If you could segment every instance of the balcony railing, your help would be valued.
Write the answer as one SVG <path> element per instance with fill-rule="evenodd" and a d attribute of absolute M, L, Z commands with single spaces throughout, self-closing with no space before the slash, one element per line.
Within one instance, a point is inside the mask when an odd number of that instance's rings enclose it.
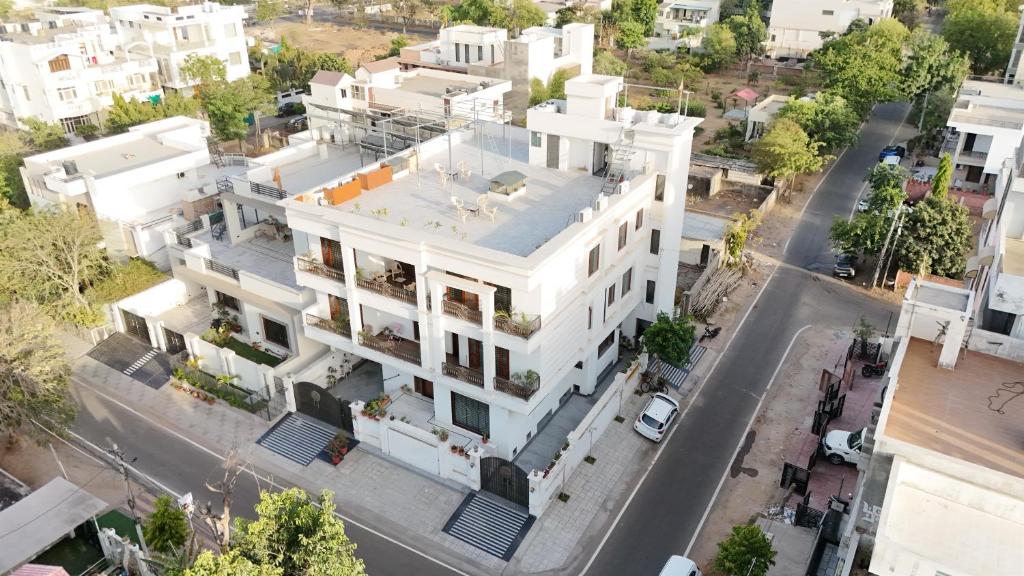
<path fill-rule="evenodd" d="M 532 396 L 538 391 L 539 385 L 535 386 L 531 386 L 512 381 L 512 380 L 496 376 L 495 375 L 494 380 L 495 389 L 502 392 L 512 395 L 524 400 L 529 401 Z"/>
<path fill-rule="evenodd" d="M 250 189 L 253 194 L 265 196 L 278 200 L 288 197 L 287 191 L 276 187 L 269 186 L 259 183 L 250 181 Z"/>
<path fill-rule="evenodd" d="M 494 316 L 494 327 L 498 330 L 514 336 L 528 339 L 541 328 L 541 316 L 536 316 L 531 319 L 520 314 L 517 314 L 511 317 L 499 316 Z"/>
<path fill-rule="evenodd" d="M 339 335 L 347 338 L 351 338 L 351 327 L 348 321 L 335 320 L 322 318 L 312 314 L 305 314 L 307 325 Z"/>
<path fill-rule="evenodd" d="M 345 283 L 344 270 L 331 267 L 321 262 L 303 257 L 297 257 L 299 271 L 307 272 L 342 283 Z"/>
<path fill-rule="evenodd" d="M 364 289 L 392 298 L 416 305 L 416 292 L 411 290 L 385 282 L 375 280 L 363 279 L 357 279 L 357 286 Z"/>
<path fill-rule="evenodd" d="M 484 379 L 482 371 L 452 363 L 447 362 L 443 362 L 442 367 L 442 371 L 444 375 L 455 378 L 482 388 Z"/>
<path fill-rule="evenodd" d="M 188 235 L 200 230 L 203 228 L 203 223 L 201 219 L 197 219 L 173 229 L 176 241 L 177 244 L 185 248 L 192 248 L 193 246 L 192 242 Z"/>
<path fill-rule="evenodd" d="M 205 258 L 205 264 L 207 269 L 222 275 L 238 280 L 239 278 L 239 273 L 237 269 L 227 266 L 209 258 Z"/>
<path fill-rule="evenodd" d="M 443 300 L 443 310 L 445 314 L 479 325 L 482 323 L 482 312 L 459 302 L 448 300 Z"/>
<path fill-rule="evenodd" d="M 389 337 L 359 333 L 359 343 L 366 347 L 417 365 L 421 365 L 420 350 L 420 344 L 417 342 L 393 336 Z"/>

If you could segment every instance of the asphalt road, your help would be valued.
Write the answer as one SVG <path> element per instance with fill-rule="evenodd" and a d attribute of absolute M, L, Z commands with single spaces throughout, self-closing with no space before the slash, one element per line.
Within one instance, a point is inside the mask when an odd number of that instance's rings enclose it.
<path fill-rule="evenodd" d="M 833 259 L 827 243 L 828 230 L 835 216 L 848 216 L 862 188 L 864 175 L 877 160 L 878 151 L 895 137 L 909 106 L 903 104 L 880 105 L 869 122 L 863 127 L 858 144 L 841 156 L 812 198 L 786 250 L 784 264 L 780 266 L 688 413 L 670 440 L 589 569 L 587 576 L 656 575 L 670 554 L 684 554 L 700 524 L 724 471 L 730 467 L 734 452 L 781 358 L 796 332 L 805 325 L 854 326 L 862 314 L 876 326 L 885 326 L 894 308 L 817 273 L 830 274 Z M 779 474 L 782 470 L 760 470 L 762 474 Z M 906 138 L 905 128 L 896 139 Z"/>
<path fill-rule="evenodd" d="M 220 513 L 220 495 L 206 489 L 206 482 L 216 482 L 224 476 L 219 458 L 193 445 L 88 388 L 76 383 L 72 390 L 80 408 L 72 431 L 103 449 L 110 448 L 114 442 L 126 455 L 127 459 L 139 458 L 130 465 L 177 494 L 192 492 L 197 504 L 212 502 L 215 512 Z M 368 573 L 375 576 L 392 575 L 454 576 L 459 574 L 353 523 L 345 522 L 346 534 L 358 545 L 357 555 L 365 561 Z M 232 516 L 253 517 L 253 509 L 258 500 L 259 486 L 252 474 L 242 474 L 236 485 L 232 507 Z M 261 480 L 262 489 L 268 489 L 267 483 Z"/>

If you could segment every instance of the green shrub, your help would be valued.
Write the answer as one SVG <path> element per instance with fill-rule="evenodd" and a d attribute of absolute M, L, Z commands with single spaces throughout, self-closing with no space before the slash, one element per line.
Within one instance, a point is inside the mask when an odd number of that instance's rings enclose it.
<path fill-rule="evenodd" d="M 86 291 L 85 296 L 90 303 L 97 305 L 112 303 L 145 290 L 169 278 L 146 259 L 132 258 L 127 263 L 111 265 L 109 272 L 104 279 L 96 283 Z"/>
<path fill-rule="evenodd" d="M 78 127 L 75 131 L 77 135 L 78 135 L 87 141 L 91 141 L 97 138 L 100 130 L 99 127 L 93 124 L 85 124 Z"/>

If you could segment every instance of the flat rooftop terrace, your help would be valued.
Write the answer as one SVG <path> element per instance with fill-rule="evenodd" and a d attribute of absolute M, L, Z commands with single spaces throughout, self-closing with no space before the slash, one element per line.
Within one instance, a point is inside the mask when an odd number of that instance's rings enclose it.
<path fill-rule="evenodd" d="M 299 289 L 295 276 L 293 259 L 295 255 L 294 246 L 291 241 L 276 240 L 259 236 L 233 245 L 228 239 L 218 240 L 212 238 L 211 231 L 207 229 L 190 237 L 210 245 L 211 260 L 240 271 L 244 271 L 293 289 Z"/>
<path fill-rule="evenodd" d="M 189 153 L 190 151 L 162 144 L 151 137 L 144 136 L 140 138 L 93 151 L 77 154 L 71 159 L 75 160 L 79 171 L 83 173 L 90 172 L 94 173 L 97 178 L 141 167 Z"/>
<path fill-rule="evenodd" d="M 278 187 L 273 177 L 275 169 L 280 171 L 281 186 L 290 197 L 320 186 L 329 181 L 357 170 L 364 165 L 360 155 L 360 148 L 354 144 L 344 147 L 326 143 L 327 156 L 322 158 L 317 148 L 311 148 L 312 152 L 297 156 L 293 159 L 282 159 L 282 163 L 270 166 L 269 176 L 252 179 L 256 182 L 273 187 Z M 373 162 L 372 154 L 366 154 L 367 162 Z"/>
<path fill-rule="evenodd" d="M 1002 414 L 998 411 L 1012 394 L 1007 386 L 1023 386 L 1024 364 L 969 350 L 952 371 L 936 367 L 940 348 L 930 342 L 915 338 L 910 341 L 899 375 L 898 384 L 884 431 L 885 436 L 1024 479 L 1024 420 L 1021 416 L 1024 406 L 1010 403 Z"/>
<path fill-rule="evenodd" d="M 486 80 L 494 84 L 495 80 L 483 78 L 478 81 L 472 81 L 435 76 L 418 73 L 403 78 L 400 90 L 430 96 L 440 97 L 446 95 L 446 89 L 464 90 L 468 93 L 475 92 L 482 81 Z"/>
<path fill-rule="evenodd" d="M 420 169 L 373 190 L 365 191 L 355 198 L 332 208 L 366 215 L 386 213 L 382 220 L 440 236 L 519 256 L 526 257 L 566 228 L 570 217 L 591 204 L 599 193 L 603 182 L 601 178 L 576 171 L 561 171 L 528 164 L 528 130 L 513 127 L 511 160 L 507 159 L 508 145 L 501 135 L 499 126 L 487 124 L 490 140 L 486 137 L 482 155 L 476 139 L 452 145 L 451 156 L 457 166 L 461 161 L 472 172 L 468 178 L 457 177 L 443 185 L 434 165 L 447 169 L 449 156 L 446 146 L 420 160 Z M 525 175 L 525 188 L 512 199 L 488 199 L 488 206 L 498 208 L 493 221 L 483 213 L 468 216 L 464 224 L 459 218 L 451 198 L 458 197 L 466 208 L 475 208 L 479 198 L 487 196 L 491 178 L 506 171 L 517 171 Z M 480 170 L 483 156 L 483 176 Z"/>

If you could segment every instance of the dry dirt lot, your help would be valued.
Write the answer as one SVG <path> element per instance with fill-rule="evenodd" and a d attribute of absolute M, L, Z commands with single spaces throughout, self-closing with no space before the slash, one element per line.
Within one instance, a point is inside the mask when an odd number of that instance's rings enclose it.
<path fill-rule="evenodd" d="M 269 24 L 256 25 L 248 30 L 254 35 L 265 40 L 277 42 L 283 37 L 290 43 L 305 50 L 334 53 L 343 55 L 354 67 L 360 63 L 374 60 L 378 56 L 388 51 L 391 40 L 401 34 L 369 28 L 357 28 L 337 25 L 329 22 L 315 21 L 308 27 L 304 23 L 280 21 Z M 408 33 L 410 44 L 428 41 L 429 37 Z"/>

